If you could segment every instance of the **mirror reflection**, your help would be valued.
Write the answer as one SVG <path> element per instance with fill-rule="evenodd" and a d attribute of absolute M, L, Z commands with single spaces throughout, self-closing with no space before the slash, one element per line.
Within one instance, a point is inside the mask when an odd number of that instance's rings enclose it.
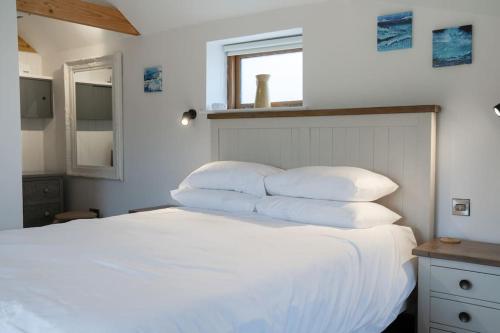
<path fill-rule="evenodd" d="M 78 166 L 104 167 L 113 167 L 113 151 L 114 147 L 113 136 L 113 124 L 112 71 L 112 67 L 94 69 L 87 69 L 80 71 L 74 73 L 74 83 L 76 115 L 76 148 L 77 152 L 76 157 Z"/>

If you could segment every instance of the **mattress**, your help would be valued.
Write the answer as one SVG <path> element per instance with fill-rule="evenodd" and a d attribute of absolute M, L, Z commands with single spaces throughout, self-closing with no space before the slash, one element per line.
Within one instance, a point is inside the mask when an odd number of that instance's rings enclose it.
<path fill-rule="evenodd" d="M 191 209 L 171 208 L 162 210 L 112 217 L 99 220 L 83 220 L 40 228 L 0 232 L 0 332 L 107 332 L 187 332 L 191 333 L 222 332 L 263 333 L 270 332 L 380 332 L 396 317 L 415 284 L 415 268 L 411 250 L 416 244 L 410 228 L 393 225 L 354 230 L 292 223 L 253 214 L 240 214 Z"/>

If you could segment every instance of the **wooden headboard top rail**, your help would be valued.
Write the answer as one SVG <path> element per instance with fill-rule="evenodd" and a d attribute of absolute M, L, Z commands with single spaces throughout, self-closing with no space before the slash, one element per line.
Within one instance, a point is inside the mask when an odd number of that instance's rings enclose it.
<path fill-rule="evenodd" d="M 441 107 L 438 105 L 415 105 L 411 106 L 401 106 L 379 107 L 351 108 L 329 109 L 312 109 L 290 110 L 248 111 L 243 110 L 239 112 L 229 111 L 223 111 L 215 113 L 209 113 L 207 116 L 208 119 L 232 119 L 255 118 L 270 118 L 293 117 L 307 117 L 330 116 L 360 115 L 383 114 L 394 114 L 401 113 L 405 114 L 410 113 L 437 113 L 441 111 Z"/>

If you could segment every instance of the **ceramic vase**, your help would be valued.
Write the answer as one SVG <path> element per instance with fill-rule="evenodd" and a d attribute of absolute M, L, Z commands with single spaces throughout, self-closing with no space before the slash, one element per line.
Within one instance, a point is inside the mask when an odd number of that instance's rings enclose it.
<path fill-rule="evenodd" d="M 259 74 L 261 75 L 256 75 L 257 84 L 257 88 L 255 102 L 254 108 L 270 108 L 271 106 L 270 98 L 269 93 L 269 88 L 268 83 L 270 78 L 270 74 Z"/>

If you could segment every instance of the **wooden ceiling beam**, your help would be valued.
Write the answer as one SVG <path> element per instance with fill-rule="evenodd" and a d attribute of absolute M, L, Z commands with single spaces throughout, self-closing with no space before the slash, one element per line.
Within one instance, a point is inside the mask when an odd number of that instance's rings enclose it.
<path fill-rule="evenodd" d="M 18 50 L 24 52 L 26 52 L 37 53 L 35 49 L 33 49 L 31 45 L 26 42 L 22 37 L 18 36 Z"/>
<path fill-rule="evenodd" d="M 141 34 L 135 28 L 119 10 L 114 7 L 100 5 L 79 0 L 17 0 L 17 10 L 23 12 L 69 22 L 75 23 L 137 36 Z"/>

